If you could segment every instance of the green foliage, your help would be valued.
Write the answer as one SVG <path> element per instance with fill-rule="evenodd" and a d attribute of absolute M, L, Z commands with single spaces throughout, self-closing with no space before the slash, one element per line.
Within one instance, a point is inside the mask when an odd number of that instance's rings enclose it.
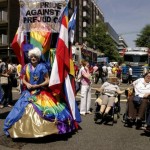
<path fill-rule="evenodd" d="M 88 36 L 84 40 L 88 42 L 88 46 L 93 48 L 94 47 L 100 51 L 100 52 L 104 53 L 107 58 L 108 56 L 110 60 L 118 61 L 120 60 L 120 56 L 114 42 L 110 36 L 109 36 L 106 28 L 104 23 L 102 21 L 98 21 L 96 25 L 93 25 L 87 29 Z"/>
<path fill-rule="evenodd" d="M 150 25 L 146 25 L 142 30 L 138 36 L 139 37 L 135 40 L 136 46 L 141 47 L 149 47 L 150 49 Z"/>

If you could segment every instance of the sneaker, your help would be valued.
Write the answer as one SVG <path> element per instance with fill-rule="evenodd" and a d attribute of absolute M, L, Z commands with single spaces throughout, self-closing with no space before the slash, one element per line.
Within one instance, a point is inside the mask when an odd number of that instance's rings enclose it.
<path fill-rule="evenodd" d="M 136 124 L 136 128 L 137 130 L 141 128 L 142 126 L 142 120 L 141 119 L 137 119 Z"/>
<path fill-rule="evenodd" d="M 9 104 L 7 106 L 11 108 L 13 106 Z"/>
<path fill-rule="evenodd" d="M 89 111 L 86 113 L 91 115 L 92 113 L 93 112 Z"/>
<path fill-rule="evenodd" d="M 102 119 L 102 114 L 100 113 L 95 113 L 94 117 L 94 121 L 97 121 L 98 119 Z"/>
<path fill-rule="evenodd" d="M 87 114 L 83 113 L 80 113 L 80 115 L 85 116 Z"/>
<path fill-rule="evenodd" d="M 4 105 L 0 105 L 0 109 L 4 108 Z"/>
<path fill-rule="evenodd" d="M 134 119 L 133 119 L 129 117 L 128 116 L 125 122 L 125 125 L 123 126 L 127 127 L 131 127 L 131 129 L 134 124 Z"/>
<path fill-rule="evenodd" d="M 109 120 L 111 119 L 111 115 L 110 115 L 106 113 L 105 113 L 103 117 L 103 119 L 108 121 Z"/>
<path fill-rule="evenodd" d="M 150 126 L 147 126 L 145 130 L 143 131 L 146 133 L 150 134 Z"/>

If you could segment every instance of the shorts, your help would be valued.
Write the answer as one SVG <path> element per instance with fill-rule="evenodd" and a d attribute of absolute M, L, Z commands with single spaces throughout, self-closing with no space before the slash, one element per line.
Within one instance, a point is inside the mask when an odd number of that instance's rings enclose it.
<path fill-rule="evenodd" d="M 102 105 L 106 105 L 110 107 L 113 107 L 114 106 L 115 100 L 116 97 L 104 95 L 101 95 L 102 103 Z"/>

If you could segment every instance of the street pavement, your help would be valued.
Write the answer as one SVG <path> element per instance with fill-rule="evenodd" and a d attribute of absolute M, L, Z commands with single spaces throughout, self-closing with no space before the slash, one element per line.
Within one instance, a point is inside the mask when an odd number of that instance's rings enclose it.
<path fill-rule="evenodd" d="M 30 150 L 65 150 L 120 150 L 150 150 L 150 137 L 144 134 L 145 133 L 141 130 L 136 130 L 135 127 L 131 128 L 124 127 L 124 125 L 122 122 L 122 115 L 124 114 L 126 107 L 126 98 L 124 94 L 121 97 L 121 115 L 116 124 L 113 125 L 95 124 L 93 118 L 94 118 L 95 100 L 95 93 L 92 89 L 92 104 L 93 114 L 91 115 L 82 116 L 82 122 L 80 123 L 80 127 L 78 131 L 78 132 L 70 134 L 62 135 L 53 135 L 42 138 L 36 139 L 12 139 L 5 136 L 2 131 L 4 121 L 11 108 L 6 107 L 6 108 L 0 110 L 0 149 L 9 150 L 15 149 Z M 18 91 L 15 89 L 13 89 L 13 96 L 14 102 L 18 99 L 19 95 Z M 125 89 L 128 87 L 125 83 L 119 86 L 121 89 Z M 80 92 L 79 92 L 76 98 L 78 104 L 80 104 Z M 101 85 L 99 84 L 95 85 L 95 84 L 91 85 L 94 87 L 98 87 Z"/>

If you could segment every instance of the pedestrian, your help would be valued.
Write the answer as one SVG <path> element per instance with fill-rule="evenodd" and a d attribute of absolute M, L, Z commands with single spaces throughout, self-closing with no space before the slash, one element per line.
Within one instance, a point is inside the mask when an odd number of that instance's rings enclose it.
<path fill-rule="evenodd" d="M 82 61 L 81 77 L 81 97 L 80 110 L 80 114 L 85 116 L 87 114 L 91 114 L 92 112 L 90 111 L 91 107 L 91 75 L 89 71 L 89 64 L 88 62 L 84 60 L 85 61 Z"/>
<path fill-rule="evenodd" d="M 5 57 L 0 64 L 0 81 L 2 89 L 4 93 L 3 97 L 0 103 L 0 108 L 4 108 L 5 106 L 12 107 L 12 85 L 10 79 L 11 72 L 12 71 L 8 70 L 8 57 Z"/>
<path fill-rule="evenodd" d="M 96 85 L 98 83 L 99 77 L 98 64 L 97 63 L 93 66 L 93 70 L 94 82 Z"/>
<path fill-rule="evenodd" d="M 102 71 L 102 83 L 106 82 L 108 76 L 108 72 L 107 67 L 105 62 L 103 62 Z"/>
<path fill-rule="evenodd" d="M 3 108 L 5 106 L 1 105 L 1 102 L 3 98 L 4 94 L 3 90 L 1 86 L 1 82 L 0 85 L 0 108 Z M 0 78 L 2 73 L 1 67 L 2 63 L 2 59 L 0 59 Z"/>
<path fill-rule="evenodd" d="M 132 84 L 132 77 L 133 71 L 131 65 L 129 65 L 128 75 L 129 73 L 128 80 L 128 84 Z"/>
<path fill-rule="evenodd" d="M 109 63 L 107 67 L 108 73 L 108 78 L 112 76 L 112 68 L 110 64 Z"/>
<path fill-rule="evenodd" d="M 28 55 L 30 62 L 23 67 L 22 73 L 23 79 L 22 77 L 23 83 L 26 89 L 23 91 L 19 99 L 11 111 L 6 118 L 5 122 L 4 123 L 4 131 L 6 135 L 10 135 L 10 137 L 15 138 L 35 138 L 42 137 L 53 134 L 63 134 L 74 131 L 75 130 L 75 126 L 73 118 L 66 103 L 65 102 L 64 98 L 59 95 L 53 95 L 53 92 L 49 90 L 48 86 L 49 82 L 49 76 L 48 71 L 46 67 L 46 64 L 41 62 L 40 60 L 41 56 L 41 50 L 38 48 L 34 48 L 30 50 L 29 49 Z"/>

